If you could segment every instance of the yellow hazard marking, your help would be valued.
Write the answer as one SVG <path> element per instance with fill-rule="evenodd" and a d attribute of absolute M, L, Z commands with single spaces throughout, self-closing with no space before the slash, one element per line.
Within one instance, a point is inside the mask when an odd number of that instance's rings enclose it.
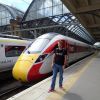
<path fill-rule="evenodd" d="M 82 69 L 80 69 L 73 74 L 72 73 L 69 77 L 68 75 L 68 78 L 64 83 L 63 85 L 64 89 L 58 89 L 60 88 L 56 89 L 56 91 L 55 92 L 51 92 L 46 99 L 47 100 L 63 100 L 63 96 L 68 92 L 77 81 L 85 70 L 86 70 L 93 61 L 94 60 L 94 56 L 96 56 L 96 54 L 92 56 L 90 60 L 89 58 L 89 61 L 85 61 L 87 62 L 80 68 Z"/>

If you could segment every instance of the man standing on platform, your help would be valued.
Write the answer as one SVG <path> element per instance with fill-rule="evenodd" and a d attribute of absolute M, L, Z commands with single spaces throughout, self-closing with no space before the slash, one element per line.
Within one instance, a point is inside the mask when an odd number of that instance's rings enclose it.
<path fill-rule="evenodd" d="M 47 92 L 53 92 L 55 88 L 55 84 L 58 71 L 59 71 L 59 87 L 62 88 L 64 87 L 62 86 L 63 80 L 63 72 L 65 67 L 67 63 L 67 51 L 64 47 L 63 49 L 63 43 L 64 45 L 63 41 L 59 41 L 58 43 L 58 47 L 54 50 L 54 55 L 52 61 L 52 66 L 53 74 L 51 86 L 49 91 Z"/>

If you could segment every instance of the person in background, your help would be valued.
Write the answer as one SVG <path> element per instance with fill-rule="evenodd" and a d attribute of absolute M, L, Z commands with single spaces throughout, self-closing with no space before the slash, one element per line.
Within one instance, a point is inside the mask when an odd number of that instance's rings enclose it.
<path fill-rule="evenodd" d="M 58 71 L 59 71 L 59 87 L 62 88 L 64 87 L 62 86 L 63 80 L 63 72 L 65 67 L 67 63 L 67 51 L 64 47 L 63 49 L 63 44 L 64 44 L 62 40 L 61 39 L 58 43 L 58 47 L 56 48 L 55 48 L 53 57 L 52 61 L 52 65 L 51 66 L 53 71 L 53 75 L 52 79 L 51 86 L 48 92 L 53 92 L 55 89 L 55 84 Z"/>

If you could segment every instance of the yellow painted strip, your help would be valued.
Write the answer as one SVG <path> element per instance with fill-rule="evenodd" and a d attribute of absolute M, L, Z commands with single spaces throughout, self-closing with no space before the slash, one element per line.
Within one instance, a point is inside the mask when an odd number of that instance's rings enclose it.
<path fill-rule="evenodd" d="M 0 39 L 0 42 L 4 42 L 5 43 L 10 42 L 14 43 L 13 42 L 17 43 L 15 42 L 20 43 L 25 43 L 29 41 L 24 40 L 20 40 L 14 39 L 16 40 L 12 39 Z"/>
<path fill-rule="evenodd" d="M 82 69 L 80 69 L 76 72 L 75 73 L 70 75 L 68 79 L 68 81 L 67 79 L 63 85 L 64 89 L 63 90 L 58 88 L 57 90 L 56 88 L 56 91 L 49 94 L 51 95 L 47 95 L 49 96 L 45 99 L 47 100 L 62 100 L 65 93 L 66 94 L 76 82 L 80 77 L 84 71 L 88 68 L 91 63 L 93 62 L 94 58 L 96 55 L 93 55 L 91 59 L 88 59 L 90 60 L 86 62 L 81 68 Z"/>

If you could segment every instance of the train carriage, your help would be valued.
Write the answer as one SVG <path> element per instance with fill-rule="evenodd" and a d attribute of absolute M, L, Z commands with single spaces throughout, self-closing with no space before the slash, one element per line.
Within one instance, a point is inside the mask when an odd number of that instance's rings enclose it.
<path fill-rule="evenodd" d="M 25 48 L 29 46 L 28 45 L 32 42 L 27 40 L 16 39 L 8 38 L 0 37 L 0 73 L 3 72 L 11 70 L 15 63 L 18 58 Z"/>

